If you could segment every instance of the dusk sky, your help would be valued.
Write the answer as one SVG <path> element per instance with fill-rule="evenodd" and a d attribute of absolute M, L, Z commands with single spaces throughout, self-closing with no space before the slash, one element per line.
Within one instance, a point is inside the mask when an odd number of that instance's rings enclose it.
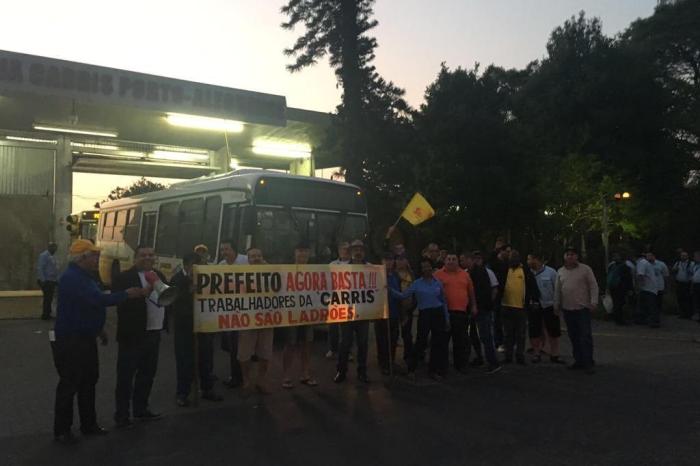
<path fill-rule="evenodd" d="M 288 106 L 331 112 L 339 102 L 340 94 L 332 71 L 325 62 L 291 75 L 284 69 L 288 59 L 281 51 L 293 43 L 297 33 L 283 30 L 278 26 L 284 18 L 279 12 L 284 0 L 201 0 L 186 3 L 158 0 L 95 1 L 91 0 L 37 0 L 29 2 L 8 2 L 3 7 L 3 26 L 0 30 L 0 49 L 75 61 L 286 96 Z M 547 38 L 554 28 L 583 9 L 590 16 L 600 16 L 606 34 L 613 35 L 627 27 L 634 19 L 652 15 L 656 0 L 377 0 L 375 10 L 379 26 L 371 32 L 378 40 L 376 66 L 381 75 L 406 89 L 408 103 L 419 107 L 425 89 L 436 77 L 441 61 L 452 67 L 472 67 L 477 61 L 484 67 L 492 63 L 506 67 L 519 67 L 544 56 Z M 96 193 L 81 193 L 76 188 L 76 195 L 88 197 Z"/>

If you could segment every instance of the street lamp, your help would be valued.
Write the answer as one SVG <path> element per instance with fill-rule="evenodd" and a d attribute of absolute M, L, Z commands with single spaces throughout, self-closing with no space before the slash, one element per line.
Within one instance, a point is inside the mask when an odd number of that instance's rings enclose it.
<path fill-rule="evenodd" d="M 604 248 L 605 260 L 606 274 L 609 261 L 609 236 L 608 213 L 608 206 L 609 198 L 604 195 L 603 199 L 602 226 L 602 240 Z M 627 191 L 615 193 L 612 197 L 615 201 L 620 201 L 627 200 L 631 199 L 631 194 Z"/>

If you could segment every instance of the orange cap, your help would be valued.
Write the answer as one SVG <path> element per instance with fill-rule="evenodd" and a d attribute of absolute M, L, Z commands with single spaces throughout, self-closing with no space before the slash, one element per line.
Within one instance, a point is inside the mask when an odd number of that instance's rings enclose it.
<path fill-rule="evenodd" d="M 91 241 L 84 239 L 79 239 L 74 241 L 71 245 L 69 249 L 70 254 L 74 255 L 77 254 L 82 254 L 88 252 L 99 252 L 101 249 L 94 245 Z"/>

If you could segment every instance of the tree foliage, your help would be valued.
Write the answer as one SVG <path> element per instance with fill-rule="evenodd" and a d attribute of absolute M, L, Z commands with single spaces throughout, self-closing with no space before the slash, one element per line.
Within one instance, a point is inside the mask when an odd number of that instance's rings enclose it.
<path fill-rule="evenodd" d="M 168 186 L 164 184 L 152 181 L 144 177 L 140 178 L 127 187 L 117 187 L 112 190 L 107 199 L 102 202 L 110 201 L 133 196 L 167 189 Z"/>

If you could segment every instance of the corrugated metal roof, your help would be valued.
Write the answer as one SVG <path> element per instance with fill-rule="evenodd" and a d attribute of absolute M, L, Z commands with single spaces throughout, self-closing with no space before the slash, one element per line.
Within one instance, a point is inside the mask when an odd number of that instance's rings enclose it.
<path fill-rule="evenodd" d="M 4 145 L 0 145 L 0 195 L 53 195 L 54 162 L 55 150 Z"/>

